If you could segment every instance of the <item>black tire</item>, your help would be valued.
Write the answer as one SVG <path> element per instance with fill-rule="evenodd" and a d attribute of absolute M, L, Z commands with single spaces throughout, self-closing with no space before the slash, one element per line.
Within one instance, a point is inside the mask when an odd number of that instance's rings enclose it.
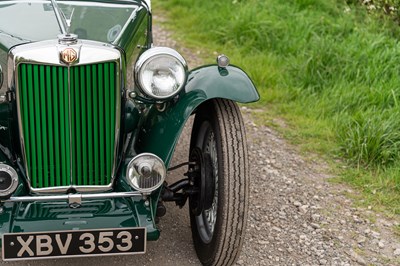
<path fill-rule="evenodd" d="M 215 180 L 214 192 L 210 194 L 213 198 L 213 205 L 208 210 L 204 210 L 197 217 L 191 209 L 190 213 L 191 227 L 194 246 L 199 259 L 205 265 L 232 265 L 237 259 L 240 253 L 244 239 L 247 220 L 249 189 L 249 170 L 247 156 L 247 147 L 243 120 L 237 104 L 229 100 L 216 99 L 203 104 L 197 111 L 193 126 L 190 149 L 192 151 L 197 147 L 211 159 L 214 176 L 207 180 Z"/>

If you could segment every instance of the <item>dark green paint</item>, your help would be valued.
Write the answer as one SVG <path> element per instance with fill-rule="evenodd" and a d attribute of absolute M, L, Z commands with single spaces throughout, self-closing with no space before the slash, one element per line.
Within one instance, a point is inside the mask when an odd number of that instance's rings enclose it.
<path fill-rule="evenodd" d="M 248 103 L 258 101 L 260 97 L 252 81 L 244 71 L 237 67 L 233 66 L 229 66 L 226 68 L 220 68 L 214 64 L 209 66 L 205 66 L 192 70 L 189 75 L 185 90 L 186 92 L 195 91 L 203 91 L 207 99 L 218 98 L 225 98 L 242 103 Z"/>
<path fill-rule="evenodd" d="M 124 131 L 125 133 L 129 133 L 133 131 L 137 128 L 140 117 L 140 113 L 131 100 L 129 100 L 125 102 L 125 112 Z"/>
<path fill-rule="evenodd" d="M 259 95 L 254 85 L 248 76 L 239 68 L 232 66 L 222 70 L 216 66 L 212 65 L 196 69 L 190 72 L 185 90 L 181 93 L 178 102 L 170 105 L 165 112 L 160 112 L 152 105 L 144 115 L 144 122 L 141 128 L 137 145 L 138 151 L 143 152 L 151 152 L 159 156 L 168 166 L 172 157 L 177 142 L 188 118 L 200 104 L 210 99 L 217 98 L 224 98 L 243 103 L 253 102 L 259 100 Z"/>
<path fill-rule="evenodd" d="M 11 106 L 7 103 L 0 103 L 0 126 L 5 128 L 5 130 L 0 130 L 0 145 L 4 147 L 11 147 L 12 140 L 11 127 L 13 125 L 12 121 L 11 112 Z"/>
<path fill-rule="evenodd" d="M 66 202 L 47 202 L 25 203 L 8 203 L 4 204 L 4 211 L 0 217 L 0 235 L 11 232 L 15 233 L 20 232 L 35 232 L 48 231 L 97 229 L 129 227 L 146 227 L 147 231 L 147 240 L 157 240 L 160 234 L 153 222 L 152 216 L 154 203 L 145 208 L 143 199 L 138 198 L 124 198 L 84 201 L 82 207 L 77 209 L 71 209 Z"/>
<path fill-rule="evenodd" d="M 3 163 L 10 165 L 11 165 L 10 161 L 9 160 L 2 150 L 0 150 L 0 162 Z"/>

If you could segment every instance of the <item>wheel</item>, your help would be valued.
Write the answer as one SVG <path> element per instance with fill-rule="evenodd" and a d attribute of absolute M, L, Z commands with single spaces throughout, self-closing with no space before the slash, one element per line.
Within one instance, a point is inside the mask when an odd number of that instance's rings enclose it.
<path fill-rule="evenodd" d="M 247 158 L 247 148 L 243 120 L 238 106 L 232 101 L 220 99 L 215 99 L 204 104 L 197 110 L 192 131 L 190 149 L 190 160 L 196 162 L 196 166 L 192 166 L 189 171 L 194 189 L 197 193 L 189 198 L 191 229 L 195 250 L 201 262 L 205 265 L 231 265 L 237 260 L 244 240 L 247 217 L 249 189 L 249 170 Z"/>

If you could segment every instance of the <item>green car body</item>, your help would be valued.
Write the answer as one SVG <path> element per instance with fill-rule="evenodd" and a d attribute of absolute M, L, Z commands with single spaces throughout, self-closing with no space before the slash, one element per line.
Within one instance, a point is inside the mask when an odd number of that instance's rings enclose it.
<path fill-rule="evenodd" d="M 257 101 L 259 96 L 251 80 L 241 69 L 231 66 L 222 68 L 217 65 L 202 66 L 188 72 L 186 82 L 179 94 L 160 102 L 141 95 L 134 77 L 135 64 L 139 56 L 152 47 L 152 21 L 149 1 L 129 0 L 104 0 L 100 1 L 57 1 L 59 7 L 71 21 L 69 31 L 77 35 L 80 48 L 78 55 L 80 61 L 67 67 L 62 61 L 57 36 L 64 32 L 51 1 L 0 1 L 0 62 L 2 78 L 0 112 L 0 162 L 16 170 L 18 177 L 17 187 L 11 195 L 2 197 L 0 212 L 0 234 L 116 228 L 146 228 L 147 240 L 158 240 L 160 233 L 155 223 L 158 204 L 163 186 L 146 195 L 118 196 L 118 193 L 130 193 L 135 191 L 126 180 L 127 167 L 132 158 L 141 153 L 151 153 L 159 157 L 168 169 L 173 154 L 183 128 L 189 118 L 201 104 L 211 99 L 222 98 L 244 103 Z M 104 54 L 113 60 L 103 60 Z M 76 203 L 73 195 L 78 195 Z"/>

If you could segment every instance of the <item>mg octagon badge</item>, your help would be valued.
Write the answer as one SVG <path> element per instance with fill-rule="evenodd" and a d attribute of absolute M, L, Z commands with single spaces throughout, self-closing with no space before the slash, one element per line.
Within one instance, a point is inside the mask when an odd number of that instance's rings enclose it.
<path fill-rule="evenodd" d="M 60 57 L 61 61 L 67 64 L 71 64 L 78 60 L 78 56 L 77 51 L 75 49 L 71 48 L 67 48 L 62 51 L 61 52 Z"/>

